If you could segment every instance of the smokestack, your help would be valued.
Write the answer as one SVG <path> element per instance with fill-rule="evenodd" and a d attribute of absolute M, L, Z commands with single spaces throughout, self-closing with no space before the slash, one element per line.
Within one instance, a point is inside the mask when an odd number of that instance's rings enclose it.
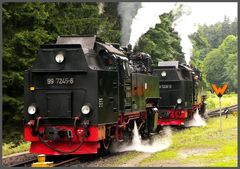
<path fill-rule="evenodd" d="M 127 47 L 128 51 L 131 52 L 132 50 L 132 45 L 129 43 Z"/>
<path fill-rule="evenodd" d="M 121 29 L 121 46 L 127 46 L 127 43 L 128 45 L 130 39 L 131 29 L 132 22 L 138 11 L 138 9 L 142 7 L 141 2 L 120 2 L 118 6 L 118 13 L 121 17 L 122 28 Z"/>

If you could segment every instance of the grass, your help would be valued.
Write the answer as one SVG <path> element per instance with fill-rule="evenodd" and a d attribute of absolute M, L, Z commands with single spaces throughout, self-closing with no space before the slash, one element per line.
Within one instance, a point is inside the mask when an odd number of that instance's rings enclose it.
<path fill-rule="evenodd" d="M 227 118 L 224 117 L 222 120 L 222 133 L 219 129 L 219 118 L 213 118 L 208 120 L 208 124 L 203 127 L 193 127 L 189 129 L 185 129 L 172 135 L 172 144 L 169 149 L 161 152 L 154 153 L 149 157 L 141 161 L 140 166 L 147 166 L 150 164 L 155 163 L 164 164 L 167 160 L 176 161 L 178 166 L 191 165 L 195 166 L 197 164 L 201 166 L 208 167 L 223 167 L 221 166 L 236 167 L 237 165 L 237 117 L 232 115 Z M 186 153 L 190 150 L 197 150 L 201 153 Z M 207 152 L 202 151 L 203 149 L 208 150 Z M 183 153 L 185 157 L 181 156 Z"/>
<path fill-rule="evenodd" d="M 9 144 L 4 143 L 2 147 L 2 155 L 4 156 L 16 153 L 25 152 L 23 151 L 28 151 L 30 146 L 30 142 L 24 142 L 20 144 L 21 145 L 16 146 L 12 143 L 7 143 Z"/>
<path fill-rule="evenodd" d="M 206 99 L 207 105 L 207 109 L 209 110 L 213 110 L 219 108 L 219 100 L 218 96 L 215 95 L 217 94 L 213 94 L 209 92 L 207 92 L 207 101 Z M 235 93 L 230 93 L 232 94 L 227 94 L 223 95 L 221 99 L 222 103 L 222 107 L 225 107 L 230 106 L 236 104 L 237 104 L 237 94 Z"/>

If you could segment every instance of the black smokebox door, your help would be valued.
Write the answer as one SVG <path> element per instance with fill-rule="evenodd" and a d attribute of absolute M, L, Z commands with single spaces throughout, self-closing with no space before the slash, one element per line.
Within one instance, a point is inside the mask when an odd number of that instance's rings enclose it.
<path fill-rule="evenodd" d="M 60 117 L 71 118 L 72 116 L 71 104 L 72 100 L 72 93 L 70 92 L 61 92 L 63 93 L 57 92 L 59 93 L 48 93 L 47 96 L 47 117 L 54 117 L 58 118 Z"/>

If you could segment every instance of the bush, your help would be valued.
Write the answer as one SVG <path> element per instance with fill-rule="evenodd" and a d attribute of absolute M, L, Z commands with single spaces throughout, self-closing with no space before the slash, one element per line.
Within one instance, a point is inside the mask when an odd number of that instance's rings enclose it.
<path fill-rule="evenodd" d="M 214 94 L 210 93 L 212 92 L 207 92 L 207 100 L 206 98 L 207 106 L 207 110 L 211 110 L 218 109 L 219 107 L 219 99 L 214 92 Z M 226 94 L 222 96 L 221 101 L 222 104 L 221 105 L 222 108 L 225 107 L 237 104 L 237 94 L 235 93 L 228 93 L 230 94 Z"/>
<path fill-rule="evenodd" d="M 7 144 L 5 142 L 2 147 L 2 152 L 3 156 L 9 155 L 12 154 L 21 152 L 28 151 L 30 146 L 30 142 L 23 142 L 20 144 L 16 146 L 14 143 L 11 142 Z"/>

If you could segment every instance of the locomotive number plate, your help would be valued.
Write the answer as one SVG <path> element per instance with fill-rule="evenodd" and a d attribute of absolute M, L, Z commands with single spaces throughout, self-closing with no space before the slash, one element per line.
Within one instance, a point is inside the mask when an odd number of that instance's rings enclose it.
<path fill-rule="evenodd" d="M 171 89 L 172 87 L 172 85 L 171 84 L 167 85 L 169 84 L 165 85 L 160 85 L 159 88 L 166 89 Z"/>
<path fill-rule="evenodd" d="M 70 77 L 72 78 L 61 78 L 57 77 L 55 78 L 47 78 L 46 81 L 47 81 L 47 85 L 70 85 L 74 84 L 74 78 Z"/>

